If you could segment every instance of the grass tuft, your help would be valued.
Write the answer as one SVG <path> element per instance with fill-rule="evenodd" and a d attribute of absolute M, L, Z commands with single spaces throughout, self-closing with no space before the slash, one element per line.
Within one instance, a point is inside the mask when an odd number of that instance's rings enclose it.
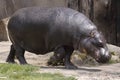
<path fill-rule="evenodd" d="M 71 77 L 66 77 L 60 74 L 56 74 L 44 73 L 38 73 L 39 67 L 37 67 L 30 65 L 25 65 L 11 64 L 0 64 L 0 80 L 77 80 L 75 78 Z"/>

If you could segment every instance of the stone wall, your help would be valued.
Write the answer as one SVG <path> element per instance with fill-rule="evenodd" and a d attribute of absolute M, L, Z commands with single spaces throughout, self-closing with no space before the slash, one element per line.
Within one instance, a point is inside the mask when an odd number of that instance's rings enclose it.
<path fill-rule="evenodd" d="M 0 19 L 7 17 L 11 15 L 18 9 L 25 7 L 33 6 L 48 7 L 55 7 L 56 6 L 61 7 L 65 6 L 64 7 L 66 6 L 66 1 L 68 0 L 0 0 Z"/>

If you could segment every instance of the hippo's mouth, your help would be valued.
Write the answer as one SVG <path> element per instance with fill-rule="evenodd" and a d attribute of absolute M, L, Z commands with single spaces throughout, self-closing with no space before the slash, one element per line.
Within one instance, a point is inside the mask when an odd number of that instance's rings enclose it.
<path fill-rule="evenodd" d="M 105 63 L 109 62 L 110 58 L 111 60 L 111 55 L 108 50 L 107 50 L 104 48 L 100 48 L 100 50 L 98 50 L 95 52 L 95 56 L 94 57 L 97 62 L 101 63 Z"/>

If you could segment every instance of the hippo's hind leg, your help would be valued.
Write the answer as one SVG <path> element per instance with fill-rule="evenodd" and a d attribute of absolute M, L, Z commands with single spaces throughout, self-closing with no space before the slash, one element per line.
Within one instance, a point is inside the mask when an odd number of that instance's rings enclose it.
<path fill-rule="evenodd" d="M 13 45 L 11 45 L 10 51 L 8 56 L 6 62 L 11 63 L 15 63 L 14 58 L 15 60 L 15 49 Z"/>
<path fill-rule="evenodd" d="M 11 49 L 7 59 L 6 62 L 11 63 L 15 63 L 14 58 L 15 60 L 15 55 L 18 60 L 19 60 L 20 64 L 27 64 L 26 59 L 25 61 L 24 54 L 25 50 L 18 46 L 11 45 Z"/>
<path fill-rule="evenodd" d="M 54 51 L 54 55 L 50 57 L 49 62 L 48 60 L 48 65 L 56 66 L 60 65 L 64 65 L 64 61 L 65 53 L 64 47 L 61 46 L 61 47 L 56 48 Z"/>
<path fill-rule="evenodd" d="M 27 63 L 24 56 L 25 51 L 26 50 L 18 46 L 15 46 L 16 53 L 15 54 L 17 59 L 19 60 L 20 64 L 27 64 Z"/>
<path fill-rule="evenodd" d="M 71 61 L 71 56 L 74 50 L 73 47 L 66 46 L 64 47 L 65 49 L 66 54 L 65 57 L 65 68 L 68 69 L 77 69 L 77 65 L 76 67 Z"/>

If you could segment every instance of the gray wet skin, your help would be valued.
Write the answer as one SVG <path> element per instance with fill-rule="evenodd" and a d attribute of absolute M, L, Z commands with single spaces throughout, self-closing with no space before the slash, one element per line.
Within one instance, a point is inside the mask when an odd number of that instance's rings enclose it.
<path fill-rule="evenodd" d="M 20 63 L 21 64 L 27 64 L 27 63 L 24 56 L 24 52 L 27 51 L 32 52 L 36 54 L 45 54 L 49 52 L 54 51 L 55 53 L 51 61 L 52 62 L 56 61 L 58 64 L 60 60 L 64 61 L 65 68 L 72 69 L 77 68 L 70 60 L 72 53 L 75 50 L 83 51 L 84 48 L 88 54 L 89 55 L 90 55 L 98 61 L 104 63 L 109 61 L 111 55 L 110 54 L 107 48 L 105 40 L 102 34 L 99 33 L 96 26 L 85 16 L 81 13 L 77 11 L 67 8 L 61 8 L 63 7 L 57 8 L 46 8 L 34 7 L 30 7 L 28 8 L 24 8 L 17 11 L 11 18 L 8 24 L 8 31 L 10 39 L 12 43 L 10 52 L 6 61 L 10 63 L 15 63 L 14 59 L 15 57 L 16 56 Z"/>

